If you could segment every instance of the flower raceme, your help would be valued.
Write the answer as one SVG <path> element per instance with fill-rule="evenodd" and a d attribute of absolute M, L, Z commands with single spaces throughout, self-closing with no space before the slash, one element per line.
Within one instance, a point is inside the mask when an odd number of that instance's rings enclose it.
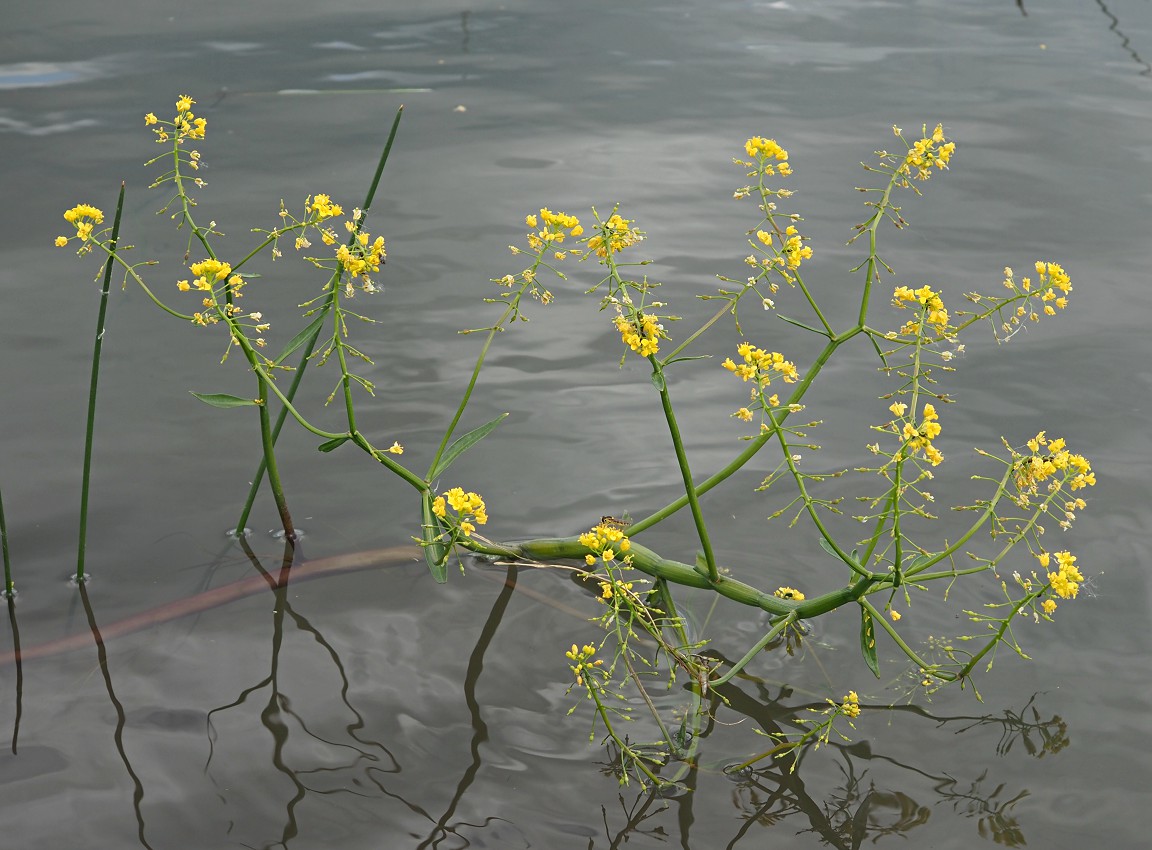
<path fill-rule="evenodd" d="M 633 227 L 633 221 L 626 219 L 615 213 L 599 225 L 599 233 L 590 237 L 587 241 L 587 247 L 599 257 L 604 258 L 610 253 L 617 253 L 643 240 L 643 235 L 637 228 Z"/>
<path fill-rule="evenodd" d="M 80 204 L 64 212 L 63 216 L 68 223 L 73 225 L 76 229 L 75 237 L 86 243 L 91 237 L 94 225 L 103 223 L 104 215 L 102 211 L 88 204 Z M 55 239 L 56 247 L 62 247 L 68 244 L 70 237 L 60 236 Z"/>
<path fill-rule="evenodd" d="M 925 321 L 939 334 L 947 333 L 950 317 L 940 295 L 929 286 L 926 285 L 915 290 L 905 286 L 896 287 L 893 296 L 893 305 L 900 309 L 904 309 L 910 304 L 917 305 L 921 311 L 921 317 L 906 323 L 898 332 L 903 335 L 921 335 Z"/>
<path fill-rule="evenodd" d="M 614 320 L 615 327 L 621 333 L 622 342 L 642 357 L 648 357 L 659 352 L 659 339 L 663 333 L 663 327 L 655 316 L 637 311 L 632 322 L 623 315 L 618 315 Z"/>
<path fill-rule="evenodd" d="M 955 149 L 955 144 L 946 140 L 941 124 L 937 124 L 930 136 L 925 124 L 922 129 L 923 137 L 912 143 L 899 169 L 905 176 L 911 176 L 919 180 L 928 180 L 931 175 L 931 169 L 946 170 Z M 903 138 L 899 128 L 893 127 L 894 132 L 898 137 Z"/>
<path fill-rule="evenodd" d="M 465 492 L 461 487 L 456 487 L 433 499 L 432 512 L 441 519 L 448 519 L 449 507 L 456 515 L 455 519 L 457 526 L 465 537 L 470 537 L 476 529 L 476 525 L 485 525 L 488 520 L 485 503 L 481 496 L 474 492 Z"/>
<path fill-rule="evenodd" d="M 176 115 L 171 122 L 159 120 L 154 113 L 145 114 L 145 124 L 153 127 L 153 132 L 156 136 L 156 143 L 165 143 L 171 140 L 173 132 L 179 145 L 184 139 L 200 140 L 205 139 L 207 119 L 196 117 L 190 108 L 197 102 L 187 95 L 181 95 L 176 102 Z"/>
<path fill-rule="evenodd" d="M 601 556 L 605 562 L 614 560 L 617 554 L 626 553 L 632 547 L 629 539 L 624 535 L 622 530 L 608 523 L 601 523 L 579 536 L 579 543 L 592 551 L 585 556 L 586 563 L 590 566 L 596 563 L 596 555 Z"/>
<path fill-rule="evenodd" d="M 747 342 L 743 342 L 736 348 L 744 363 L 737 364 L 730 358 L 725 359 L 722 365 L 746 382 L 755 378 L 759 387 L 765 387 L 771 384 L 772 377 L 781 377 L 786 383 L 795 383 L 799 377 L 798 371 L 792 362 L 784 359 L 782 354 L 761 349 Z"/>
<path fill-rule="evenodd" d="M 568 236 L 575 237 L 581 236 L 584 230 L 578 218 L 561 212 L 553 212 L 546 208 L 541 208 L 538 216 L 534 214 L 526 215 L 525 222 L 528 227 L 535 229 L 540 228 L 527 236 L 530 247 L 535 251 L 540 252 L 552 246 L 562 244 Z"/>

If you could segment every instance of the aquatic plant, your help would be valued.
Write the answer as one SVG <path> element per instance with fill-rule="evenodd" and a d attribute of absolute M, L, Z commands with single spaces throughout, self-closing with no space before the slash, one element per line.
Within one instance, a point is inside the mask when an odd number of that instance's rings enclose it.
<path fill-rule="evenodd" d="M 363 206 L 348 212 L 326 193 L 311 194 L 295 212 L 281 201 L 275 226 L 258 228 L 255 247 L 227 256 L 215 249 L 221 233 L 196 213 L 206 122 L 185 94 L 170 120 L 144 116 L 163 152 L 149 163 L 164 169 L 152 186 L 172 192 L 161 209 L 189 233 L 187 276 L 161 285 L 144 281 L 145 261 L 132 263 L 99 209 L 83 203 L 64 213 L 76 232 L 55 241 L 113 262 L 162 310 L 180 321 L 225 334 L 223 358 L 238 350 L 256 382 L 251 398 L 215 393 L 196 396 L 216 408 L 255 407 L 264 459 L 236 528 L 241 531 L 265 471 L 287 540 L 296 535 L 274 448 L 287 417 L 320 439 L 324 453 L 350 443 L 415 490 L 420 514 L 417 537 L 434 580 L 446 582 L 449 563 L 463 553 L 536 564 L 571 561 L 594 591 L 605 639 L 566 650 L 572 690 L 589 701 L 620 768 L 620 780 L 673 784 L 694 755 L 712 694 L 738 674 L 767 646 L 805 640 L 805 622 L 845 608 L 859 616 L 861 660 L 878 678 L 881 639 L 910 661 L 916 686 L 929 694 L 946 685 L 971 686 L 977 669 L 990 667 L 1001 645 L 1026 658 L 1012 626 L 1022 618 L 1051 621 L 1059 603 L 1076 597 L 1085 575 L 1070 550 L 1051 551 L 1042 540 L 1047 520 L 1066 530 L 1086 506 L 1082 491 L 1096 484 L 1090 461 L 1044 429 L 1023 444 L 977 449 L 983 497 L 951 509 L 970 512 L 971 522 L 952 540 L 932 533 L 935 506 L 944 498 L 928 489 L 941 463 L 951 395 L 940 389 L 973 325 L 988 321 L 1000 341 L 1067 307 L 1072 280 L 1059 263 L 1036 259 L 1026 277 L 1006 268 L 997 294 L 964 293 L 965 306 L 932 283 L 884 285 L 892 269 L 877 252 L 881 224 L 908 225 L 893 197 L 948 169 L 956 149 L 939 124 L 910 138 L 894 126 L 897 152 L 879 151 L 865 169 L 879 184 L 863 188 L 869 213 L 849 242 L 864 245 L 855 322 L 837 329 L 807 281 L 814 254 L 798 213 L 780 209 L 794 197 L 790 153 L 773 138 L 751 136 L 734 162 L 745 177 L 733 198 L 751 201 L 744 278 L 720 277 L 722 288 L 701 298 L 717 307 L 698 328 L 680 335 L 656 282 L 636 272 L 649 261 L 635 258 L 646 234 L 617 207 L 584 219 L 543 207 L 526 215 L 524 241 L 510 248 L 517 268 L 492 278 L 486 301 L 500 310 L 493 324 L 462 332 L 484 335 L 464 391 L 423 475 L 405 465 L 399 434 L 375 445 L 358 424 L 355 388 L 374 389 L 361 370 L 372 362 L 350 339 L 351 320 L 374 321 L 350 306 L 355 298 L 377 293 L 386 242 L 366 229 L 368 214 L 401 118 L 397 115 Z M 488 504 L 477 491 L 436 486 L 460 456 L 496 430 L 506 414 L 460 436 L 456 436 L 495 338 L 524 318 L 533 300 L 546 306 L 557 298 L 544 282 L 569 287 L 569 274 L 594 278 L 585 288 L 620 339 L 619 359 L 645 361 L 684 494 L 637 520 L 604 516 L 579 535 L 508 542 L 487 540 Z M 770 516 L 808 525 L 826 556 L 827 569 L 800 588 L 744 581 L 719 562 L 701 497 L 750 464 L 774 456 L 758 491 L 790 489 L 788 503 Z M 849 541 L 828 519 L 842 513 L 843 496 L 824 491 L 850 470 L 818 471 L 806 454 L 820 449 L 809 436 L 821 421 L 796 422 L 821 371 L 850 343 L 864 343 L 892 387 L 872 412 L 870 460 L 853 470 L 872 484 L 855 518 L 863 530 Z M 673 400 L 676 373 L 709 368 L 729 380 L 735 400 L 723 415 L 747 424 L 746 444 L 730 461 L 703 477 L 690 463 Z M 272 319 L 240 302 L 260 285 L 245 267 L 262 252 L 277 260 L 291 249 L 321 274 L 320 293 L 303 301 L 305 325 L 273 356 L 267 355 Z M 964 613 L 976 631 L 914 648 L 901 633 L 918 593 L 983 574 L 994 575 L 1000 598 Z M 678 613 L 676 596 L 692 591 L 711 593 L 766 612 L 768 628 L 732 662 L 716 656 Z M 796 763 L 862 714 L 855 689 L 813 711 L 806 730 L 776 734 L 770 749 L 737 765 L 742 770 L 768 755 Z M 346 428 L 322 429 L 293 402 L 301 379 L 311 361 L 334 363 L 339 375 L 327 401 L 342 401 Z M 700 552 L 679 561 L 640 544 L 641 535 L 687 507 Z M 769 327 L 743 330 L 738 307 L 750 301 L 778 322 L 772 327 L 815 336 L 822 350 L 801 364 Z M 694 702 L 674 729 L 649 695 L 661 667 L 666 684 L 683 681 Z M 650 710 L 660 740 L 635 744 L 616 722 L 641 705 Z M 708 330 L 730 316 L 743 340 L 732 352 L 703 349 Z M 811 318 L 778 315 L 776 301 L 794 291 Z M 893 328 L 878 312 L 886 304 L 905 318 Z M 655 655 L 640 644 L 641 634 L 656 642 Z M 977 535 L 989 535 L 992 551 L 977 546 Z M 833 579 L 841 586 L 817 593 Z"/>

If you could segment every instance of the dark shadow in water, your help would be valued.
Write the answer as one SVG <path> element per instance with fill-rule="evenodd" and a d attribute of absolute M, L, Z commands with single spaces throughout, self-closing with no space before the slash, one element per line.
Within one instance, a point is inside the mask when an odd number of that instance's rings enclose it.
<path fill-rule="evenodd" d="M 351 704 L 348 695 L 350 686 L 343 664 L 334 647 L 289 603 L 287 592 L 291 578 L 293 551 L 288 545 L 278 576 L 268 573 L 243 539 L 239 542 L 255 568 L 266 580 L 275 598 L 270 673 L 229 702 L 208 712 L 209 756 L 204 768 L 223 802 L 228 802 L 226 793 L 210 774 L 217 738 L 213 718 L 220 713 L 244 705 L 252 695 L 268 687 L 270 695 L 260 714 L 261 723 L 273 737 L 273 767 L 287 778 L 295 790 L 285 806 L 285 819 L 279 841 L 262 846 L 288 848 L 289 842 L 299 834 L 295 810 L 309 794 L 326 795 L 339 793 L 358 794 L 356 778 L 338 783 L 330 790 L 309 787 L 307 779 L 324 774 L 347 774 L 362 760 L 376 763 L 365 768 L 368 779 L 383 795 L 396 800 L 431 823 L 427 837 L 418 845 L 422 848 L 436 846 L 451 836 L 470 844 L 458 831 L 463 828 L 481 829 L 503 819 L 489 816 L 480 823 L 452 822 L 452 818 L 483 764 L 481 747 L 490 737 L 475 692 L 483 670 L 483 661 L 516 588 L 516 567 L 510 566 L 500 591 L 471 654 L 464 682 L 464 697 L 472 718 L 473 733 L 470 744 L 470 759 L 443 814 L 437 818 L 421 806 L 386 788 L 380 775 L 399 775 L 402 767 L 384 744 L 359 736 L 366 724 L 362 714 Z M 387 756 L 387 763 L 368 750 L 328 740 L 310 731 L 303 717 L 292 710 L 290 698 L 279 689 L 279 654 L 283 643 L 286 617 L 324 648 L 341 680 L 341 701 L 356 719 L 344 729 L 349 737 L 368 748 L 377 748 Z M 357 754 L 350 764 L 318 769 L 301 769 L 290 764 L 285 756 L 291 733 L 288 718 L 313 739 L 334 748 L 348 747 Z"/>
<path fill-rule="evenodd" d="M 975 820 L 979 837 L 1007 847 L 1024 847 L 1027 841 L 1014 809 L 1031 793 L 1026 788 L 1010 792 L 1005 783 L 989 779 L 988 769 L 973 779 L 960 779 L 939 771 L 929 771 L 873 751 L 870 742 L 843 743 L 832 740 L 825 746 L 840 757 L 840 782 L 831 795 L 816 797 L 807 790 L 802 768 L 793 755 L 781 755 L 766 767 L 733 774 L 733 804 L 742 823 L 724 847 L 763 846 L 764 834 L 756 827 L 769 828 L 789 823 L 792 832 L 797 830 L 796 817 L 805 822 L 798 832 L 816 834 L 823 844 L 842 850 L 857 850 L 891 835 L 909 839 L 915 829 L 927 823 L 934 806 L 949 805 L 957 815 Z M 955 725 L 954 735 L 986 727 L 1002 730 L 994 752 L 1005 757 L 1018 741 L 1029 756 L 1040 758 L 1057 753 L 1069 745 L 1066 723 L 1057 715 L 1045 721 L 1035 706 L 1035 694 L 1020 711 L 1006 710 L 1000 715 L 935 715 L 918 706 L 863 706 L 864 712 L 901 714 L 928 719 L 938 728 Z M 756 722 L 764 733 L 773 734 L 804 729 L 801 719 L 827 707 L 827 703 L 791 704 L 791 690 L 782 687 L 776 699 L 767 696 L 762 686 L 754 696 L 730 682 L 721 689 L 732 710 Z M 654 791 L 639 793 L 629 804 L 622 795 L 619 799 L 625 823 L 614 832 L 604 809 L 604 833 L 609 849 L 623 845 L 633 833 L 668 837 L 659 817 L 672 805 L 684 805 L 683 799 L 667 800 Z M 916 800 L 915 792 L 879 787 L 869 778 L 868 762 L 882 763 L 908 773 L 910 782 L 931 785 L 931 800 Z M 683 810 L 677 816 L 682 846 L 689 846 Z M 591 850 L 597 845 L 591 839 L 587 847 Z"/>
<path fill-rule="evenodd" d="M 17 754 L 20 723 L 22 718 L 23 698 L 23 665 L 21 657 L 21 648 L 18 624 L 16 614 L 15 599 L 12 595 L 7 598 L 12 637 L 14 662 L 16 678 L 15 703 L 15 712 L 11 744 L 11 751 L 13 755 Z"/>
<path fill-rule="evenodd" d="M 1110 21 L 1109 30 L 1115 33 L 1121 40 L 1121 46 L 1142 69 L 1139 75 L 1146 76 L 1152 76 L 1152 65 L 1149 65 L 1131 45 L 1129 37 L 1119 28 L 1119 20 L 1109 9 L 1102 0 L 1095 0 L 1101 11 Z"/>
<path fill-rule="evenodd" d="M 1110 23 L 1108 29 L 1116 34 L 1121 40 L 1121 46 L 1141 68 L 1140 76 L 1152 76 L 1152 67 L 1131 45 L 1129 37 L 1120 29 L 1118 17 L 1112 13 L 1102 0 L 1094 0 Z M 1016 4 L 1023 18 L 1028 16 L 1023 0 L 1016 0 Z"/>
<path fill-rule="evenodd" d="M 143 847 L 153 850 L 145 837 L 145 824 L 142 807 L 144 788 L 127 755 L 124 745 L 124 730 L 126 723 L 126 716 L 123 706 L 116 695 L 109 670 L 107 653 L 87 591 L 86 582 L 79 582 L 78 591 L 97 650 L 99 666 L 110 701 L 115 711 L 117 720 L 114 735 L 115 747 L 134 786 L 133 807 L 137 825 L 138 840 Z"/>
<path fill-rule="evenodd" d="M 389 765 L 374 768 L 389 773 L 399 773 L 400 767 L 394 756 L 382 743 L 360 737 L 359 733 L 366 725 L 363 715 L 351 704 L 348 695 L 350 686 L 344 666 L 336 650 L 306 618 L 294 610 L 287 596 L 296 548 L 287 540 L 278 575 L 274 576 L 265 569 L 242 537 L 238 542 L 254 567 L 268 584 L 274 598 L 273 626 L 269 675 L 244 691 L 231 703 L 212 709 L 208 714 L 209 756 L 204 768 L 210 779 L 216 739 L 212 715 L 244 704 L 251 695 L 268 686 L 269 697 L 260 714 L 261 723 L 270 732 L 273 742 L 272 766 L 289 780 L 295 792 L 285 806 L 285 821 L 279 841 L 264 847 L 287 847 L 289 841 L 299 833 L 295 810 L 309 793 L 323 795 L 337 792 L 309 788 L 301 778 L 327 773 L 345 773 L 361 761 L 380 762 L 380 757 L 366 749 L 326 739 L 312 732 L 303 718 L 292 710 L 290 698 L 281 691 L 278 679 L 281 649 L 283 644 L 285 617 L 289 617 L 299 630 L 308 634 L 326 651 L 341 681 L 340 699 L 355 719 L 344 729 L 351 739 L 364 746 L 377 748 L 384 753 Z M 295 722 L 305 735 L 330 747 L 351 749 L 355 755 L 349 764 L 312 770 L 295 768 L 285 759 L 285 750 L 291 735 L 288 719 Z M 340 787 L 339 792 L 356 793 Z M 221 801 L 227 802 L 226 796 L 220 792 Z"/>
<path fill-rule="evenodd" d="M 483 659 L 497 631 L 509 603 L 515 592 L 518 568 L 510 564 L 501 590 L 482 629 L 476 644 L 470 656 L 464 683 L 464 695 L 472 721 L 473 733 L 470 743 L 471 760 L 458 783 L 450 803 L 427 836 L 416 848 L 420 850 L 436 845 L 450 834 L 461 838 L 467 847 L 470 843 L 456 832 L 463 826 L 481 828 L 501 819 L 493 817 L 486 818 L 482 824 L 471 824 L 464 822 L 449 824 L 450 819 L 458 807 L 468 789 L 473 783 L 482 763 L 480 748 L 488 739 L 488 727 L 481 714 L 479 702 L 476 698 L 476 687 L 483 669 Z M 525 847 L 531 846 L 525 838 Z"/>

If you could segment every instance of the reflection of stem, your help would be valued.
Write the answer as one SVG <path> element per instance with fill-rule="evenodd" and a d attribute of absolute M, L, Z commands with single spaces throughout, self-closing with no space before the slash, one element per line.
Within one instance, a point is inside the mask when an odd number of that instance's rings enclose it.
<path fill-rule="evenodd" d="M 17 622 L 14 596 L 9 595 L 7 600 L 13 641 L 13 652 L 15 660 L 16 673 L 15 712 L 11 748 L 12 755 L 16 755 L 19 729 L 22 713 L 23 681 L 23 669 L 20 651 L 20 636 Z"/>
<path fill-rule="evenodd" d="M 97 651 L 98 665 L 105 683 L 107 692 L 116 714 L 117 720 L 114 736 L 115 747 L 134 786 L 133 807 L 138 827 L 137 833 L 140 844 L 146 848 L 153 850 L 145 837 L 145 825 L 141 806 L 144 795 L 143 785 L 133 768 L 125 750 L 123 736 L 126 720 L 125 711 L 114 690 L 109 670 L 107 652 L 88 596 L 86 582 L 81 582 L 77 585 Z"/>
<path fill-rule="evenodd" d="M 461 777 L 449 804 L 426 838 L 417 846 L 417 850 L 438 846 L 447 836 L 456 830 L 447 824 L 469 788 L 473 783 L 482 763 L 479 748 L 489 739 L 488 727 L 481 714 L 480 705 L 476 697 L 476 690 L 483 668 L 484 657 L 494 637 L 516 588 L 517 569 L 516 565 L 509 565 L 506 579 L 486 621 L 470 657 L 464 683 L 464 696 L 472 719 L 473 733 L 470 743 L 471 760 Z"/>

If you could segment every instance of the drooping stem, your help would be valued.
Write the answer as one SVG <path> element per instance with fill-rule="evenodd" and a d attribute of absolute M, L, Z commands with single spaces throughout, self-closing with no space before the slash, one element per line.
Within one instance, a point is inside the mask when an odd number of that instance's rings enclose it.
<path fill-rule="evenodd" d="M 126 185 L 122 182 L 118 199 L 114 221 L 108 248 L 109 257 L 105 264 L 91 367 L 89 397 L 86 424 L 84 457 L 83 461 L 77 559 L 76 582 L 81 585 L 85 580 L 86 535 L 90 485 L 91 460 L 101 356 L 110 282 L 122 216 Z M 9 581 L 7 557 L 7 539 L 4 533 L 4 547 L 6 582 Z"/>

